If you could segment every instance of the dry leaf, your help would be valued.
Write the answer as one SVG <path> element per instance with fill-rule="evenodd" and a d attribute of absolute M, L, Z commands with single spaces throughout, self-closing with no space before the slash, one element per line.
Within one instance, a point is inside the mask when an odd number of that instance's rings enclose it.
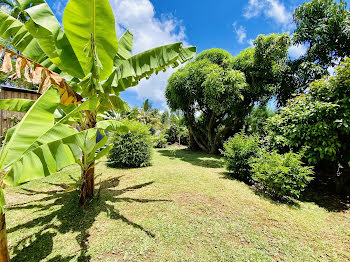
<path fill-rule="evenodd" d="M 40 84 L 41 82 L 43 67 L 36 65 L 35 64 L 35 68 L 32 73 L 32 80 L 33 84 Z"/>
<path fill-rule="evenodd" d="M 16 69 L 15 78 L 13 79 L 20 78 L 21 78 L 21 71 L 22 67 L 21 69 L 22 65 L 22 58 L 18 56 L 16 60 Z"/>
<path fill-rule="evenodd" d="M 52 85 L 50 75 L 48 71 L 44 69 L 42 73 L 41 83 L 38 91 L 39 93 L 43 93 Z"/>
<path fill-rule="evenodd" d="M 12 54 L 9 52 L 5 51 L 5 55 L 3 59 L 3 64 L 1 69 L 0 70 L 1 72 L 8 73 L 12 72 L 13 68 L 12 66 L 12 62 L 11 60 Z"/>
<path fill-rule="evenodd" d="M 25 65 L 24 73 L 24 77 L 26 81 L 26 82 L 31 83 L 32 81 L 30 75 L 31 68 L 31 64 L 28 60 Z"/>

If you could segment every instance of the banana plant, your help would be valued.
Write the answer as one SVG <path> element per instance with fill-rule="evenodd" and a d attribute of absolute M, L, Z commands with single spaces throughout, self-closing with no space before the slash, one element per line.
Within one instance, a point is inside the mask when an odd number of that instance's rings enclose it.
<path fill-rule="evenodd" d="M 5 185 L 17 186 L 23 183 L 48 176 L 73 163 L 77 163 L 81 166 L 82 176 L 89 175 L 88 171 L 94 168 L 96 161 L 106 155 L 111 148 L 109 144 L 105 148 L 98 152 L 97 151 L 105 145 L 107 141 L 107 137 L 96 143 L 97 130 L 116 130 L 123 128 L 119 122 L 113 121 L 102 121 L 98 123 L 98 127 L 85 130 L 80 132 L 67 123 L 72 118 L 83 110 L 87 110 L 96 106 L 96 96 L 91 98 L 83 103 L 59 120 L 55 120 L 55 113 L 60 104 L 60 96 L 58 90 L 51 86 L 30 108 L 22 120 L 7 133 L 5 140 L 0 152 L 0 170 L 2 170 L 0 178 L 0 261 L 9 261 L 7 245 L 5 211 L 5 200 L 4 193 Z M 82 182 L 81 191 L 85 192 L 82 188 L 87 186 Z"/>
<path fill-rule="evenodd" d="M 196 51 L 195 47 L 184 48 L 181 42 L 158 47 L 135 55 L 131 53 L 133 46 L 133 35 L 127 30 L 120 39 L 117 39 L 115 28 L 115 18 L 108 0 L 70 0 L 65 8 L 63 18 L 63 29 L 45 0 L 17 0 L 23 7 L 28 19 L 25 23 L 5 13 L 0 11 L 0 37 L 11 40 L 11 45 L 19 51 L 26 57 L 44 66 L 66 78 L 69 84 L 85 99 L 96 95 L 99 105 L 93 110 L 85 110 L 83 129 L 96 128 L 98 114 L 108 110 L 116 110 L 122 102 L 118 95 L 127 88 L 138 84 L 141 79 L 146 78 L 161 71 L 165 71 L 168 67 L 175 67 L 193 58 Z M 87 179 L 83 183 L 88 186 L 81 193 L 81 202 L 85 206 L 86 200 L 93 197 L 94 187 L 93 175 L 83 175 Z M 93 173 L 93 168 L 86 173 Z"/>

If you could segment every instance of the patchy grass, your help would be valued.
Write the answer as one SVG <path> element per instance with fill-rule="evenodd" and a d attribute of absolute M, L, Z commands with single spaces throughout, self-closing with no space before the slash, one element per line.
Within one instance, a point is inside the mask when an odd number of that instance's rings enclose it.
<path fill-rule="evenodd" d="M 96 180 L 101 188 L 100 199 L 93 202 L 84 210 L 78 208 L 78 192 L 64 192 L 66 185 L 79 177 L 79 170 L 75 165 L 41 181 L 35 181 L 18 188 L 7 188 L 7 219 L 8 235 L 12 261 L 182 261 L 350 261 L 350 212 L 349 205 L 336 203 L 337 209 L 326 207 L 331 205 L 319 199 L 316 205 L 309 196 L 308 201 L 299 202 L 295 205 L 280 204 L 256 193 L 244 183 L 227 178 L 220 158 L 186 151 L 182 149 L 161 149 L 154 153 L 153 166 L 140 169 L 111 169 L 102 164 L 96 170 L 102 175 Z"/>

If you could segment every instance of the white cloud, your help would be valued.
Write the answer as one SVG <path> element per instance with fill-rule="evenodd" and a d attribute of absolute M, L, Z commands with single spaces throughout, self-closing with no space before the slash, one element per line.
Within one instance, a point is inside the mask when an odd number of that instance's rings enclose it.
<path fill-rule="evenodd" d="M 288 26 L 292 21 L 292 13 L 287 10 L 283 3 L 281 3 L 277 0 L 249 0 L 248 6 L 245 8 L 244 13 L 243 15 L 248 19 L 259 16 L 263 14 L 266 17 L 272 19 L 278 24 L 285 26 Z"/>
<path fill-rule="evenodd" d="M 264 9 L 265 4 L 264 2 L 266 1 L 258 0 L 249 0 L 249 4 L 248 5 L 245 9 L 244 16 L 248 19 L 255 17 L 260 15 L 263 9 Z"/>
<path fill-rule="evenodd" d="M 159 46 L 179 42 L 183 42 L 187 45 L 186 40 L 185 29 L 177 19 L 171 16 L 164 16 L 160 19 L 156 18 L 154 8 L 150 0 L 110 0 L 111 5 L 117 21 L 117 35 L 121 36 L 125 29 L 129 29 L 134 34 L 134 44 L 133 53 L 135 54 Z M 161 102 L 165 107 L 166 103 L 164 95 L 164 90 L 167 84 L 167 80 L 169 77 L 176 69 L 169 69 L 166 73 L 161 72 L 158 76 L 153 75 L 150 79 L 141 80 L 139 85 L 130 89 L 135 91 L 140 99 L 150 98 L 153 102 Z"/>
<path fill-rule="evenodd" d="M 249 38 L 248 43 L 250 46 L 250 47 L 254 47 L 254 39 L 250 39 Z"/>
<path fill-rule="evenodd" d="M 289 48 L 288 52 L 289 56 L 293 59 L 299 58 L 300 57 L 306 53 L 307 49 L 308 48 L 304 45 L 293 45 Z"/>
<path fill-rule="evenodd" d="M 57 17 L 62 17 L 63 15 L 64 10 L 65 6 L 61 1 L 55 1 L 53 4 L 52 8 Z"/>
<path fill-rule="evenodd" d="M 242 26 L 237 27 L 237 22 L 235 22 L 234 24 L 233 22 L 233 27 L 237 35 L 237 39 L 239 43 L 243 44 L 247 36 L 246 29 L 245 27 L 241 25 Z"/>
<path fill-rule="evenodd" d="M 0 5 L 0 10 L 8 14 L 11 12 L 11 8 L 7 5 Z"/>

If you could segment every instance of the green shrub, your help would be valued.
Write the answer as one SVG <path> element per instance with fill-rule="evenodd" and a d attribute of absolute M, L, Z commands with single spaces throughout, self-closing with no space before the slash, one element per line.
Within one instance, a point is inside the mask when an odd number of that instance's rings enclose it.
<path fill-rule="evenodd" d="M 262 152 L 260 156 L 251 158 L 250 165 L 252 172 L 252 180 L 256 183 L 272 196 L 280 198 L 299 198 L 300 194 L 312 179 L 313 172 L 312 167 L 303 166 L 300 155 L 293 153 L 279 154 L 275 152 L 270 153 L 266 152 Z"/>
<path fill-rule="evenodd" d="M 167 137 L 167 135 L 162 133 L 160 133 L 153 136 L 153 146 L 156 148 L 166 148 L 168 144 Z"/>
<path fill-rule="evenodd" d="M 251 171 L 249 163 L 249 159 L 252 157 L 256 157 L 261 149 L 261 145 L 259 141 L 259 137 L 255 135 L 247 135 L 243 132 L 237 134 L 233 137 L 227 140 L 224 144 L 224 151 L 222 152 L 225 157 L 226 168 L 231 172 L 238 178 L 242 180 L 247 182 L 251 182 Z"/>
<path fill-rule="evenodd" d="M 114 133 L 111 138 L 114 145 L 110 152 L 108 156 L 108 166 L 116 168 L 127 168 L 142 167 L 149 166 L 151 162 L 151 155 L 152 145 L 153 141 L 150 132 L 149 127 L 137 121 L 132 121 L 128 120 L 122 122 L 128 127 L 129 131 L 127 133 L 119 132 Z"/>

